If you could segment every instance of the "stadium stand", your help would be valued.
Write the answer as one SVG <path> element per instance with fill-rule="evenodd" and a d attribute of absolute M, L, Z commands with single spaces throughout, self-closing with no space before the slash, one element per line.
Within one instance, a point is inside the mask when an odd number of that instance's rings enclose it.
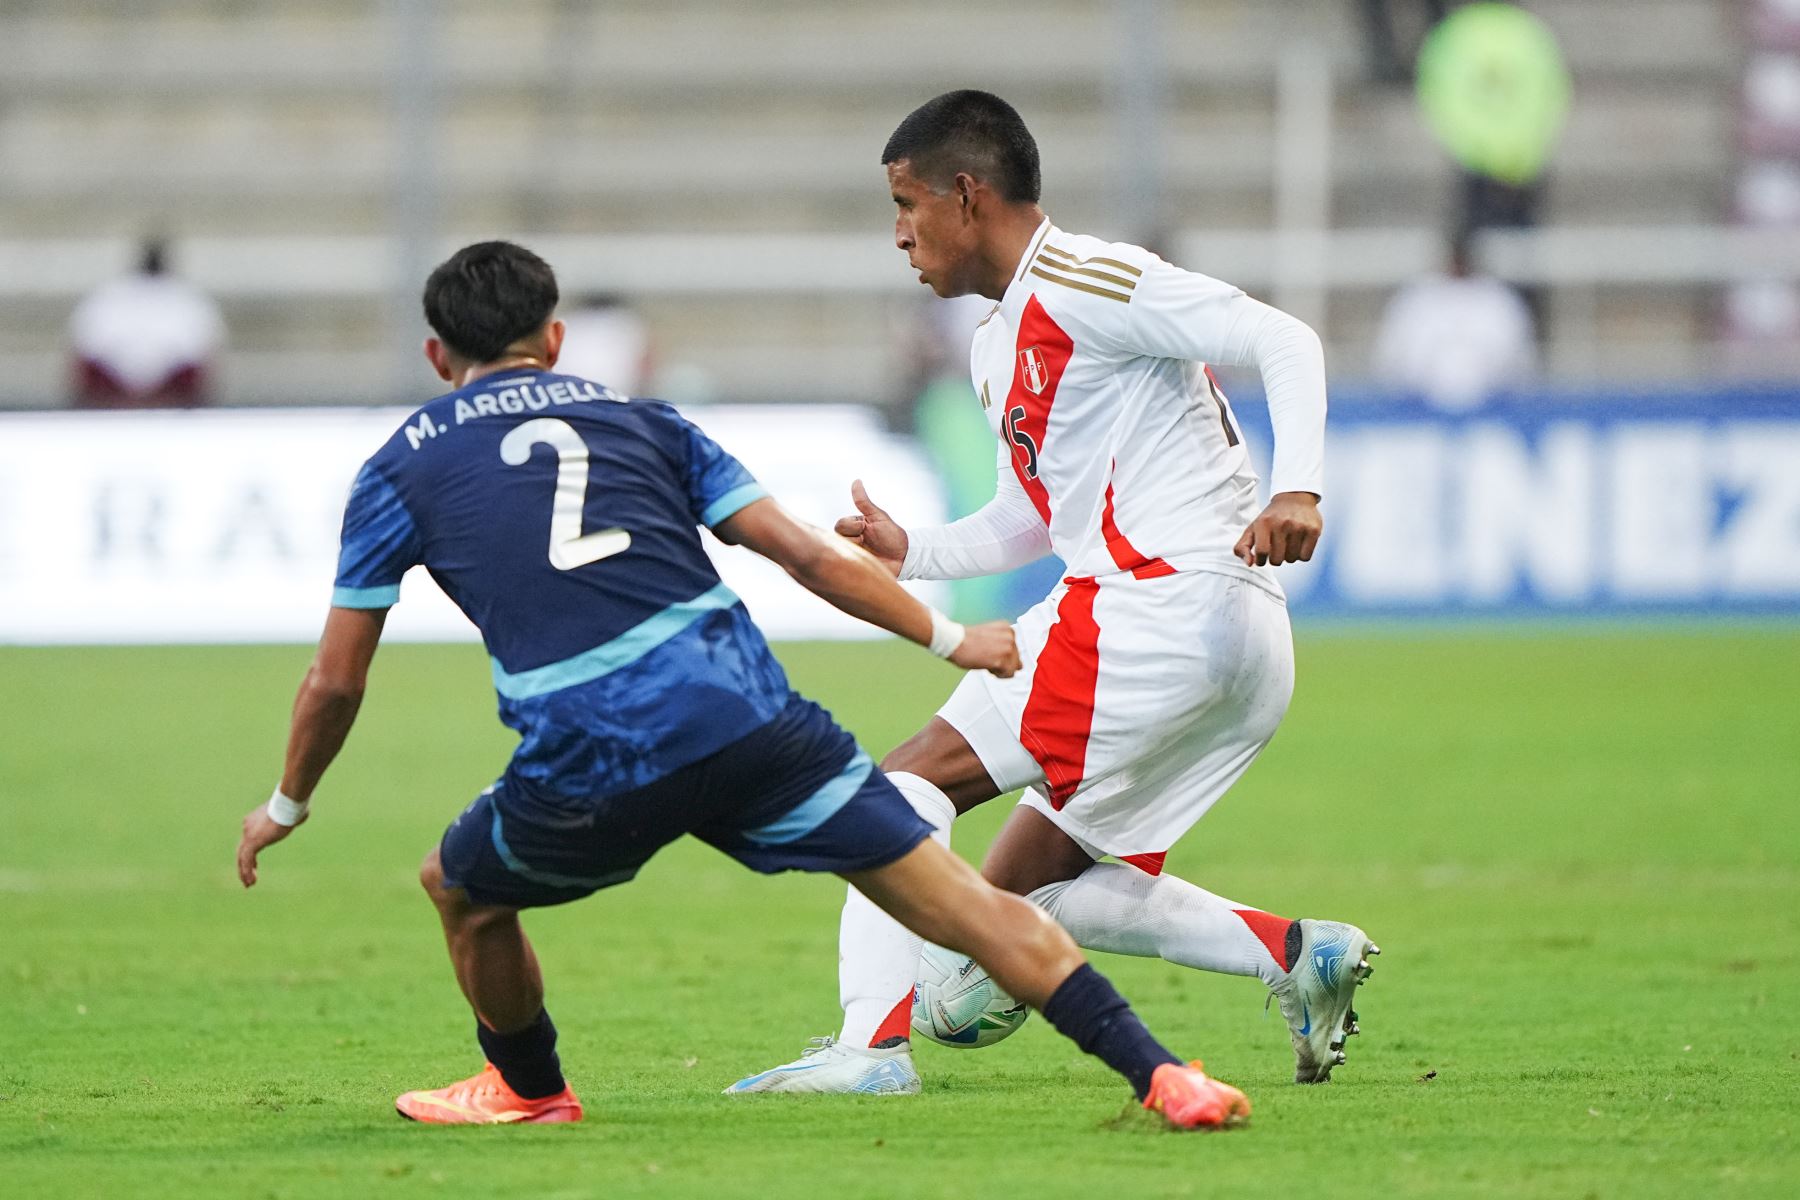
<path fill-rule="evenodd" d="M 728 399 L 886 399 L 903 380 L 892 337 L 896 311 L 916 301 L 897 253 L 885 247 L 890 217 L 877 152 L 896 119 L 922 98 L 950 86 L 981 85 L 1015 100 L 1043 142 L 1049 211 L 1065 226 L 1129 236 L 1157 233 L 1118 227 L 1118 178 L 1134 147 L 1111 102 L 1127 56 L 1114 7 L 1068 1 L 1035 6 L 1028 21 L 1010 3 L 921 0 L 904 11 L 869 0 L 742 5 L 728 0 L 519 0 L 502 7 L 455 0 L 420 50 L 441 64 L 437 153 L 421 156 L 440 178 L 442 236 L 539 235 L 563 246 L 594 236 L 709 234 L 664 276 L 641 267 L 628 283 L 657 330 L 665 359 L 703 366 Z M 64 392 L 63 324 L 78 293 L 121 266 L 146 227 L 195 240 L 195 269 L 218 287 L 232 333 L 223 394 L 235 402 L 392 400 L 384 263 L 399 165 L 422 161 L 397 147 L 391 81 L 399 54 L 389 6 L 369 0 L 294 0 L 277 6 L 206 0 L 0 5 L 0 230 L 0 406 L 53 404 Z M 1281 58 L 1302 30 L 1334 79 L 1328 212 L 1332 227 L 1397 231 L 1395 262 L 1330 283 L 1320 321 L 1344 370 L 1360 369 L 1382 300 L 1405 273 L 1427 265 L 1451 212 L 1453 173 L 1417 118 L 1409 91 L 1370 79 L 1353 5 L 1307 0 L 1303 9 L 1248 0 L 1199 0 L 1162 6 L 1166 241 L 1190 267 L 1232 273 L 1179 252 L 1236 230 L 1262 237 L 1275 221 L 1276 109 Z M 1719 224 L 1731 205 L 1743 38 L 1728 0 L 1543 0 L 1532 5 L 1559 33 L 1575 77 L 1575 105 L 1551 177 L 1546 225 L 1682 227 Z M 1714 370 L 1719 282 L 1597 279 L 1551 288 L 1549 367 L 1565 376 L 1649 377 Z M 767 291 L 736 270 L 728 284 L 708 285 L 708 256 L 728 257 L 739 235 L 791 237 L 795 256 L 842 247 L 878 284 L 837 285 L 800 262 Z M 292 272 L 217 261 L 232 238 L 252 238 Z M 569 290 L 618 286 L 603 256 L 574 256 Z M 345 376 L 367 380 L 367 392 L 346 393 Z"/>

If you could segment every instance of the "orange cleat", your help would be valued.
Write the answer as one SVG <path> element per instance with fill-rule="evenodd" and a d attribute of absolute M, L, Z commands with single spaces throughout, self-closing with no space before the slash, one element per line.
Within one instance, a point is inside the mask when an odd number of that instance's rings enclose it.
<path fill-rule="evenodd" d="M 580 1121 L 583 1114 L 579 1100 L 568 1087 L 551 1096 L 535 1099 L 522 1098 L 506 1083 L 498 1070 L 490 1062 L 478 1075 L 439 1089 L 410 1091 L 396 1097 L 396 1110 L 406 1118 L 425 1123 L 458 1124 L 561 1123 Z"/>
<path fill-rule="evenodd" d="M 1250 1101 L 1240 1089 L 1207 1077 L 1199 1060 L 1187 1066 L 1171 1063 L 1158 1067 L 1152 1077 L 1150 1090 L 1143 1103 L 1145 1108 L 1162 1114 L 1171 1125 L 1182 1129 L 1231 1127 L 1246 1123 L 1251 1111 Z"/>

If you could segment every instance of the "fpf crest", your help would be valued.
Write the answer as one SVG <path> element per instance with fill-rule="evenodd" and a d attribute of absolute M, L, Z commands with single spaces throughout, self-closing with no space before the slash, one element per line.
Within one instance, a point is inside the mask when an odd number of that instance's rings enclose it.
<path fill-rule="evenodd" d="M 1048 368 L 1042 355 L 1035 345 L 1019 352 L 1021 379 L 1027 389 L 1035 395 L 1041 395 L 1048 383 Z"/>

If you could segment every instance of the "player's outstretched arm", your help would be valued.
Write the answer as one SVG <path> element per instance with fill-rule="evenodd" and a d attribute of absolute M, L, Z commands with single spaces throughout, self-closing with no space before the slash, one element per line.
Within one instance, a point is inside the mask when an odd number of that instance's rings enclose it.
<path fill-rule="evenodd" d="M 261 850 L 283 839 L 306 818 L 306 807 L 322 775 L 338 753 L 354 721 L 364 692 L 367 675 L 385 620 L 387 609 L 331 608 L 316 655 L 301 684 L 294 703 L 285 766 L 278 793 L 246 815 L 237 856 L 238 875 L 244 887 L 253 886 L 257 878 L 257 857 Z"/>
<path fill-rule="evenodd" d="M 963 579 L 1002 573 L 1033 562 L 1051 552 L 1047 528 L 1013 472 L 1005 450 L 998 455 L 996 496 L 974 513 L 946 525 L 905 530 L 870 500 L 859 479 L 852 484 L 852 497 L 859 514 L 838 519 L 835 532 L 869 551 L 899 579 Z"/>
<path fill-rule="evenodd" d="M 1020 669 L 1020 661 L 1011 625 L 995 621 L 965 628 L 957 625 L 900 588 L 890 569 L 861 547 L 796 519 L 772 499 L 764 498 L 751 503 L 715 527 L 715 533 L 729 543 L 743 545 L 783 567 L 796 581 L 844 612 L 927 647 L 964 669 L 985 669 L 1005 678 Z"/>

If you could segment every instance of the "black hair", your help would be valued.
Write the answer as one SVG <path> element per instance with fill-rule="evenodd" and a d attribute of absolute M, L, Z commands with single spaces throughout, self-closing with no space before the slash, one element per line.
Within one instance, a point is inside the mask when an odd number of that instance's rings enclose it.
<path fill-rule="evenodd" d="M 494 362 L 511 344 L 538 331 L 553 313 L 560 297 L 553 270 L 544 260 L 521 246 L 506 241 L 489 241 L 463 247 L 432 272 L 423 290 L 424 315 L 431 328 L 452 351 L 476 363 Z"/>
<path fill-rule="evenodd" d="M 909 160 L 913 173 L 933 188 L 946 188 L 957 173 L 966 173 L 994 187 L 1004 200 L 1015 203 L 1037 203 L 1041 187 L 1038 147 L 1018 112 L 1004 100 L 988 92 L 966 89 L 940 94 L 906 116 L 892 134 L 882 152 L 883 165 Z"/>

